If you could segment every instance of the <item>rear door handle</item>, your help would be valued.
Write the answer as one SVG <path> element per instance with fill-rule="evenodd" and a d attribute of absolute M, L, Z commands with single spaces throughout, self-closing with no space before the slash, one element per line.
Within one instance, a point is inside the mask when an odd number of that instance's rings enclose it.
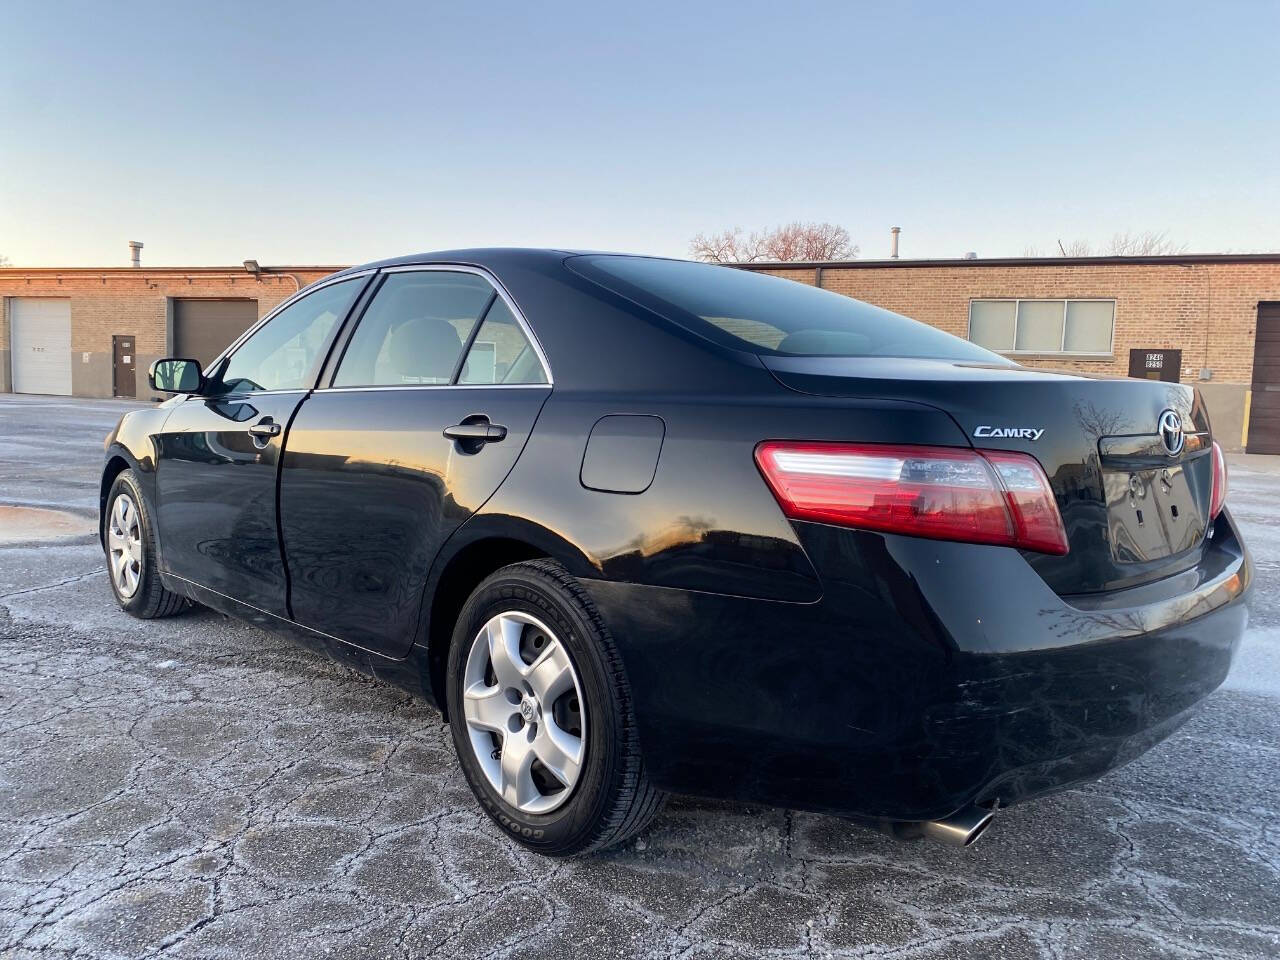
<path fill-rule="evenodd" d="M 268 438 L 276 436 L 281 433 L 281 425 L 275 422 L 269 417 L 267 417 L 257 423 L 252 425 L 248 428 L 248 432 L 255 437 Z"/>
<path fill-rule="evenodd" d="M 443 435 L 447 438 L 460 441 L 469 441 L 482 443 L 503 441 L 508 432 L 505 426 L 490 423 L 486 421 L 478 422 L 465 422 L 444 428 Z"/>

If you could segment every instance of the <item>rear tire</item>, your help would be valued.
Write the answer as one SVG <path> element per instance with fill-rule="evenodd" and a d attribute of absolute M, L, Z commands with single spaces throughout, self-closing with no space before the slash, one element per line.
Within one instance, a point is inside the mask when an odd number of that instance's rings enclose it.
<path fill-rule="evenodd" d="M 149 506 L 131 469 L 126 469 L 117 476 L 109 492 L 103 532 L 109 579 L 114 596 L 122 609 L 134 617 L 148 619 L 170 616 L 183 611 L 190 605 L 187 599 L 166 589 L 161 582 L 156 563 L 157 554 L 153 521 Z"/>
<path fill-rule="evenodd" d="M 645 828 L 659 811 L 666 796 L 649 782 L 641 756 L 629 686 L 613 639 L 583 587 L 556 562 L 539 559 L 502 568 L 478 585 L 459 615 L 450 647 L 447 689 L 450 725 L 463 773 L 483 809 L 505 831 L 525 847 L 548 856 L 563 857 L 591 852 L 623 841 Z"/>

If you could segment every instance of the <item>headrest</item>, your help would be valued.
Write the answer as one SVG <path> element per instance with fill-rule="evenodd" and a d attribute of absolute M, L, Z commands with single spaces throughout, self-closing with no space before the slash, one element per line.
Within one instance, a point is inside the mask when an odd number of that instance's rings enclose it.
<path fill-rule="evenodd" d="M 420 317 L 405 321 L 391 333 L 386 346 L 391 369 L 394 375 L 410 380 L 447 381 L 452 375 L 462 344 L 456 329 L 449 321 L 435 317 Z"/>

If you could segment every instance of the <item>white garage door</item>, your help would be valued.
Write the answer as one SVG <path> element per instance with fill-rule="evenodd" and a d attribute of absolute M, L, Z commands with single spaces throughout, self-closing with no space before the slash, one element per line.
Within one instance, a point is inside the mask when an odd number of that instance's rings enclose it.
<path fill-rule="evenodd" d="M 26 393 L 68 395 L 72 394 L 70 301 L 65 299 L 13 298 L 9 300 L 10 312 L 10 339 L 14 393 Z"/>

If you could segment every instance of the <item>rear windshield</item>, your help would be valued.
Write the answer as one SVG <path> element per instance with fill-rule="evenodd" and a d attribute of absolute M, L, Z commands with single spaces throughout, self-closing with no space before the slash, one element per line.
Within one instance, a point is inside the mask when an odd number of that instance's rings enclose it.
<path fill-rule="evenodd" d="M 777 355 L 874 356 L 933 358 L 1011 365 L 1009 361 L 981 347 L 930 326 L 866 303 L 798 282 L 735 268 L 684 261 L 612 255 L 590 255 L 572 258 L 570 267 L 592 280 L 713 341 L 738 350 Z"/>

